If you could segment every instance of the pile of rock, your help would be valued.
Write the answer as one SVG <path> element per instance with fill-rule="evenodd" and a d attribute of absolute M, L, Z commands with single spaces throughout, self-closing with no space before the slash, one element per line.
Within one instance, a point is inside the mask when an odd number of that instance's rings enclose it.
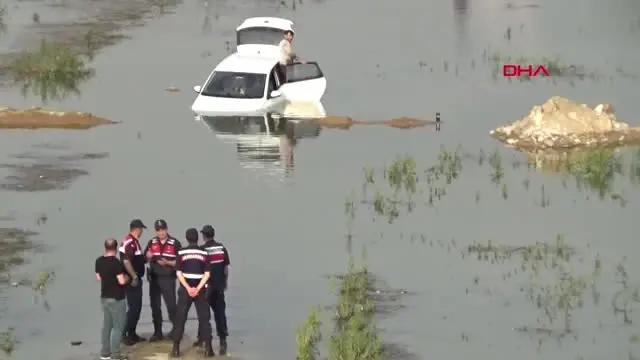
<path fill-rule="evenodd" d="M 529 115 L 511 124 L 500 127 L 490 132 L 490 135 L 512 146 L 525 149 L 556 149 L 580 147 L 607 146 L 617 146 L 635 143 L 640 143 L 640 127 L 631 127 L 625 123 L 617 121 L 612 106 L 608 104 L 601 104 L 593 108 L 572 101 L 561 97 L 553 97 L 542 105 L 533 107 Z"/>

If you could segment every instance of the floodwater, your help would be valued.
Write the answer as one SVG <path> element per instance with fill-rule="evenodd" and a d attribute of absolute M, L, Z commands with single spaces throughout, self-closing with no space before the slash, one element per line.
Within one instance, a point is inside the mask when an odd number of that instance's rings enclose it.
<path fill-rule="evenodd" d="M 231 254 L 233 265 L 228 296 L 232 354 L 249 359 L 284 359 L 293 357 L 295 327 L 312 305 L 332 303 L 327 275 L 346 270 L 344 199 L 354 189 L 361 189 L 363 165 L 381 166 L 399 154 L 412 154 L 423 168 L 434 162 L 442 144 L 452 150 L 459 145 L 470 152 L 499 150 L 505 160 L 513 153 L 488 137 L 489 130 L 516 119 L 555 94 L 591 103 L 611 102 L 622 120 L 637 124 L 637 81 L 616 71 L 618 67 L 633 73 L 640 62 L 638 12 L 640 3 L 630 0 L 608 3 L 593 0 L 547 1 L 423 1 L 305 0 L 295 11 L 266 2 L 235 1 L 203 3 L 189 0 L 170 14 L 126 33 L 133 38 L 103 50 L 93 62 L 98 75 L 81 87 L 82 96 L 47 106 L 91 112 L 123 124 L 84 131 L 5 131 L 0 134 L 3 163 L 38 144 L 53 144 L 82 153 L 109 153 L 108 158 L 87 161 L 83 167 L 90 175 L 81 177 L 67 190 L 40 192 L 0 192 L 2 209 L 17 219 L 9 225 L 35 228 L 37 214 L 48 213 L 48 222 L 36 229 L 47 250 L 31 255 L 18 274 L 53 269 L 57 275 L 48 292 L 49 312 L 31 302 L 32 290 L 18 287 L 7 292 L 7 310 L 1 318 L 2 328 L 14 326 L 21 342 L 14 359 L 63 358 L 96 353 L 101 319 L 92 267 L 104 238 L 124 236 L 129 219 L 139 216 L 149 223 L 158 217 L 167 219 L 174 235 L 181 237 L 185 228 L 212 222 Z M 629 340 L 634 330 L 613 315 L 609 300 L 618 285 L 612 281 L 616 262 L 640 249 L 635 237 L 639 199 L 633 185 L 621 176 L 615 183 L 629 201 L 625 207 L 562 186 L 560 177 L 535 172 L 521 173 L 506 169 L 510 197 L 505 201 L 490 180 L 487 167 L 468 166 L 435 209 L 421 209 L 391 225 L 361 214 L 354 228 L 354 252 L 366 243 L 369 267 L 392 286 L 415 293 L 402 299 L 405 308 L 379 322 L 384 340 L 405 345 L 417 358 L 478 359 L 627 359 L 629 351 L 637 354 Z M 328 114 L 375 120 L 401 116 L 430 117 L 437 111 L 443 115 L 442 132 L 429 128 L 407 131 L 378 127 L 354 127 L 348 131 L 324 129 L 314 138 L 298 140 L 293 164 L 265 159 L 272 166 L 291 167 L 291 171 L 247 169 L 238 157 L 239 147 L 217 137 L 201 122 L 196 122 L 189 109 L 195 94 L 191 91 L 226 54 L 226 42 L 233 44 L 235 26 L 251 15 L 279 15 L 296 21 L 298 54 L 318 61 L 329 81 L 323 104 Z M 501 268 L 458 255 L 470 242 L 491 240 L 497 244 L 524 245 L 539 241 L 553 241 L 558 232 L 590 262 L 598 252 L 602 259 L 602 305 L 595 307 L 585 300 L 585 309 L 574 312 L 575 335 L 558 344 L 550 342 L 537 351 L 537 340 L 512 328 L 534 326 L 538 312 L 521 293 L 522 282 L 501 280 Z M 541 80 L 529 83 L 494 81 L 482 55 L 488 49 L 512 56 L 555 56 L 603 73 L 604 80 L 570 83 Z M 2 102 L 18 108 L 39 104 L 36 98 L 23 98 L 16 89 L 2 89 Z M 150 314 L 145 306 L 140 331 L 151 331 Z M 537 203 L 542 183 L 551 203 L 544 208 Z M 640 267 L 632 258 L 627 265 L 632 282 Z M 456 240 L 455 250 L 428 244 Z M 407 235 L 421 233 L 427 241 L 411 241 Z M 529 192 L 519 184 L 526 178 L 532 183 Z M 177 86 L 182 92 L 164 92 L 168 86 Z M 81 347 L 69 347 L 72 340 L 84 341 Z"/>

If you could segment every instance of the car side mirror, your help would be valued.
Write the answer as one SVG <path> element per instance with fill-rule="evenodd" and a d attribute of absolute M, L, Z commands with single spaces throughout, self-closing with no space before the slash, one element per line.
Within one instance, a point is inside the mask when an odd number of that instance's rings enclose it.
<path fill-rule="evenodd" d="M 198 93 L 198 95 L 201 91 L 202 87 L 198 85 L 193 87 L 194 92 Z"/>
<path fill-rule="evenodd" d="M 282 95 L 280 91 L 276 90 L 273 90 L 270 94 L 271 97 L 274 98 L 278 97 Z"/>

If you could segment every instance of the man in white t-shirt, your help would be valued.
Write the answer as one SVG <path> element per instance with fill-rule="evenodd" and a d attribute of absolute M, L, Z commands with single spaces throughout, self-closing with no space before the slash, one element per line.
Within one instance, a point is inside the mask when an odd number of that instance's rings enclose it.
<path fill-rule="evenodd" d="M 284 37 L 279 44 L 281 54 L 280 57 L 280 62 L 281 74 L 284 81 L 286 81 L 286 65 L 291 64 L 295 62 L 306 63 L 302 60 L 293 52 L 291 43 L 292 43 L 294 37 L 294 33 L 291 29 L 284 32 Z"/>

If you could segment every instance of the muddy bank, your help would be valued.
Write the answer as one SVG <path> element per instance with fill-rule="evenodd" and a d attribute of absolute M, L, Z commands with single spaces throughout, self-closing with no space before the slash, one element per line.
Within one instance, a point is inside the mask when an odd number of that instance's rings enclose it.
<path fill-rule="evenodd" d="M 14 227 L 0 227 L 0 283 L 4 283 L 10 280 L 10 279 L 7 273 L 11 267 L 24 263 L 24 260 L 22 256 L 25 251 L 33 249 L 34 245 L 30 238 L 38 233 Z"/>
<path fill-rule="evenodd" d="M 34 151 L 26 152 L 12 157 L 20 162 L 7 164 L 0 164 L 0 169 L 7 169 L 11 173 L 5 177 L 4 182 L 0 184 L 0 189 L 15 191 L 43 191 L 67 189 L 77 178 L 88 174 L 88 172 L 82 168 L 82 161 L 87 160 L 103 159 L 107 157 L 108 153 L 91 153 L 51 155 L 54 150 L 53 148 L 45 145 L 41 145 Z"/>
<path fill-rule="evenodd" d="M 429 120 L 406 117 L 395 118 L 388 120 L 355 120 L 350 117 L 338 116 L 326 116 L 328 117 L 316 118 L 309 120 L 313 124 L 329 128 L 348 129 L 355 125 L 383 125 L 394 128 L 401 129 L 411 129 L 424 127 L 430 125 L 435 125 L 438 129 L 441 122 L 438 120 Z"/>
<path fill-rule="evenodd" d="M 88 129 L 100 125 L 115 124 L 116 122 L 95 116 L 89 113 L 69 111 L 60 111 L 35 108 L 21 110 L 5 107 L 0 107 L 0 129 L 41 129 L 45 128 L 56 129 Z"/>
<path fill-rule="evenodd" d="M 172 347 L 171 341 L 166 340 L 164 341 L 151 343 L 147 342 L 139 343 L 133 346 L 126 348 L 126 352 L 131 360 L 167 360 L 171 359 L 170 354 Z M 185 337 L 182 342 L 181 350 L 182 355 L 179 359 L 190 360 L 200 359 L 203 358 L 203 350 L 192 346 L 194 339 Z M 217 356 L 213 359 L 220 359 L 239 360 L 240 358 L 233 356 Z M 214 351 L 217 351 L 217 349 L 214 341 Z"/>
<path fill-rule="evenodd" d="M 632 127 L 625 123 L 617 120 L 613 108 L 610 104 L 600 104 L 594 108 L 557 96 L 550 99 L 542 105 L 534 106 L 528 115 L 513 123 L 495 129 L 490 132 L 491 136 L 513 147 L 530 150 L 535 149 L 562 149 L 592 147 L 616 147 L 626 145 L 640 144 L 640 127 Z"/>

